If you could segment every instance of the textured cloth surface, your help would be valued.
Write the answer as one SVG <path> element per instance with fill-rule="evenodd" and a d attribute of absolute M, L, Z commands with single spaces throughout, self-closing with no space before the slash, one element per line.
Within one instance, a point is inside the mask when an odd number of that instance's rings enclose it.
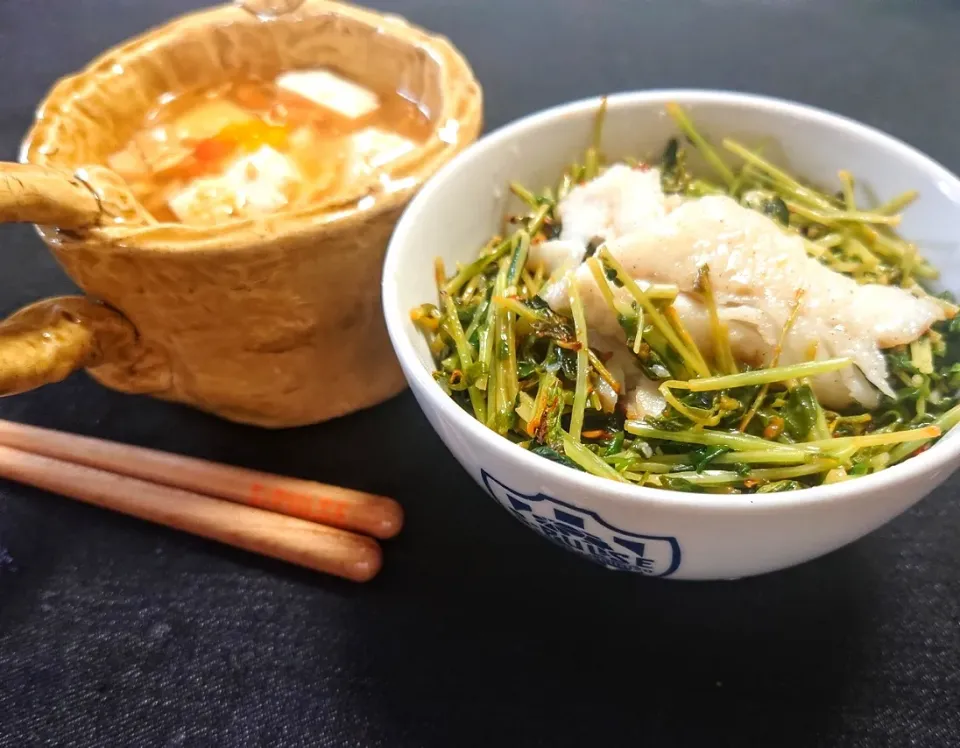
<path fill-rule="evenodd" d="M 736 583 L 670 583 L 605 572 L 543 542 L 494 505 L 455 464 L 407 394 L 379 408 L 317 427 L 274 433 L 231 425 L 180 407 L 108 392 L 81 375 L 38 393 L 0 400 L 2 417 L 395 495 L 408 510 L 404 535 L 386 545 L 386 568 L 365 587 L 328 579 L 30 489 L 0 481 L 0 746 L 386 746 L 395 747 L 652 745 L 657 746 L 960 746 L 960 474 L 911 511 L 846 549 L 792 570 Z M 486 90 L 488 128 L 561 101 L 616 90 L 677 85 L 732 88 L 785 96 L 846 113 L 903 138 L 960 171 L 960 77 L 956 72 L 960 9 L 952 0 L 792 0 L 381 0 L 374 2 L 451 37 L 469 58 Z M 54 80 L 130 34 L 198 4 L 196 0 L 0 0 L 0 158 L 13 159 L 34 106 Z M 0 314 L 41 296 L 72 288 L 29 227 L 0 227 Z"/>

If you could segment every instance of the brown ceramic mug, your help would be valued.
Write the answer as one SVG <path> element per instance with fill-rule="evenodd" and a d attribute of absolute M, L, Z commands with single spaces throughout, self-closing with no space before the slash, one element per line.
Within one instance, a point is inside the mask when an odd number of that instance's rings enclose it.
<path fill-rule="evenodd" d="M 81 72 L 58 82 L 42 105 L 22 150 L 21 164 L 0 164 L 0 221 L 32 222 L 71 278 L 88 295 L 41 301 L 17 312 L 0 325 L 0 394 L 10 394 L 59 380 L 82 367 L 107 387 L 185 403 L 229 419 L 269 427 L 296 426 L 325 420 L 387 400 L 406 386 L 386 335 L 380 304 L 380 277 L 383 254 L 397 218 L 422 182 L 480 134 L 483 96 L 468 64 L 449 42 L 398 19 L 337 2 L 306 0 L 286 3 L 292 10 L 276 13 L 277 0 L 245 0 L 248 7 L 266 1 L 267 14 L 227 5 L 185 16 L 108 51 Z M 284 70 L 330 66 L 379 90 L 409 89 L 429 109 L 434 129 L 428 141 L 390 168 L 392 191 L 359 184 L 355 193 L 299 210 L 212 227 L 157 222 L 132 196 L 122 179 L 103 165 L 109 153 L 121 146 L 161 94 L 217 85 L 241 74 L 272 78 Z"/>

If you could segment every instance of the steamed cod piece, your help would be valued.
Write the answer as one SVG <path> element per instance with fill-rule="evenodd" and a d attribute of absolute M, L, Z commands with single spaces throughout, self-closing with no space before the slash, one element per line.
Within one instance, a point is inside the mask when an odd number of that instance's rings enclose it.
<path fill-rule="evenodd" d="M 710 196 L 687 200 L 661 217 L 630 228 L 630 232 L 608 238 L 607 248 L 633 278 L 650 283 L 671 283 L 681 290 L 674 307 L 701 350 L 709 354 L 713 346 L 708 315 L 696 292 L 698 271 L 707 266 L 722 320 L 729 326 L 734 355 L 753 366 L 769 365 L 782 332 L 799 296 L 799 313 L 784 342 L 780 365 L 837 357 L 850 357 L 857 366 L 813 378 L 813 388 L 825 406 L 840 409 L 856 401 L 869 408 L 879 404 L 879 392 L 892 396 L 882 349 L 914 341 L 945 316 L 941 306 L 898 287 L 870 284 L 862 285 L 807 256 L 802 238 L 787 233 L 775 222 L 725 196 Z M 605 335 L 617 335 L 620 328 L 587 267 L 581 266 L 571 275 L 581 294 L 590 327 Z M 566 310 L 565 297 L 551 289 L 543 295 L 556 310 Z M 617 289 L 621 299 L 629 305 L 625 289 Z"/>
<path fill-rule="evenodd" d="M 222 176 L 197 179 L 169 200 L 169 206 L 178 219 L 184 223 L 216 225 L 232 219 L 246 218 L 275 211 L 288 203 L 291 188 L 301 182 L 301 177 L 291 160 L 269 146 L 263 145 L 256 151 L 235 160 Z"/>
<path fill-rule="evenodd" d="M 530 246 L 530 262 L 541 264 L 554 281 L 543 290 L 542 297 L 556 311 L 569 311 L 569 288 L 567 271 L 572 270 L 585 259 L 589 247 L 618 238 L 664 217 L 679 204 L 680 197 L 666 195 L 662 192 L 660 171 L 652 168 L 632 168 L 623 164 L 614 164 L 595 179 L 573 188 L 557 207 L 562 225 L 560 238 Z M 624 350 L 621 331 L 614 320 L 614 329 L 606 328 L 600 337 L 592 318 L 587 318 L 592 327 L 590 338 L 592 347 L 609 355 L 608 368 L 620 383 L 629 417 L 641 418 L 645 415 L 660 415 L 666 404 L 655 383 L 641 373 L 631 354 Z M 618 400 L 618 394 L 604 382 L 599 394 L 610 410 Z"/>
<path fill-rule="evenodd" d="M 648 168 L 632 168 L 623 164 L 612 166 L 597 178 L 573 188 L 562 202 L 560 208 L 562 223 L 561 240 L 571 241 L 584 246 L 595 240 L 608 241 L 636 230 L 650 222 L 661 218 L 668 212 L 670 200 L 662 192 L 660 170 Z"/>
<path fill-rule="evenodd" d="M 645 416 L 660 416 L 666 407 L 666 401 L 658 388 L 658 383 L 645 376 L 637 366 L 634 355 L 625 347 L 619 329 L 616 337 L 601 334 L 591 329 L 589 345 L 607 355 L 605 366 L 621 386 L 621 391 L 625 393 L 622 404 L 629 419 L 641 419 Z M 604 380 L 598 377 L 596 385 L 601 402 L 607 410 L 612 411 L 619 401 L 619 394 Z"/>
<path fill-rule="evenodd" d="M 621 164 L 616 164 L 607 169 L 602 175 L 584 184 L 574 187 L 557 207 L 562 225 L 560 237 L 531 247 L 531 261 L 543 263 L 546 271 L 555 276 L 583 261 L 589 245 L 611 240 L 624 235 L 662 217 L 678 203 L 679 198 L 665 196 L 662 190 L 659 170 L 634 168 Z M 567 286 L 561 282 L 550 287 L 555 301 L 566 296 Z"/>

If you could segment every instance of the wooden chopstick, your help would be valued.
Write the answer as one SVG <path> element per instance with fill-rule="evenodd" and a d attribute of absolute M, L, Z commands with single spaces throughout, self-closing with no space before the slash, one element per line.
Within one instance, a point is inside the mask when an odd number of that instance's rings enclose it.
<path fill-rule="evenodd" d="M 216 463 L 180 455 L 0 420 L 0 445 L 30 452 L 231 501 L 383 539 L 395 536 L 403 525 L 403 510 L 393 499 L 349 489 Z"/>
<path fill-rule="evenodd" d="M 322 572 L 360 582 L 369 580 L 377 574 L 382 564 L 382 554 L 379 544 L 372 538 L 298 518 L 195 493 L 0 445 L 0 476 L 99 506 Z"/>

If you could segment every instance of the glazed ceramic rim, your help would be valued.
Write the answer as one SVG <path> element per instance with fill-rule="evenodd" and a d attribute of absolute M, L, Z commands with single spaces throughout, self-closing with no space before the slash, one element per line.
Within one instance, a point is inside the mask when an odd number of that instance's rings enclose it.
<path fill-rule="evenodd" d="M 453 174 L 528 130 L 535 130 L 567 117 L 597 110 L 603 97 L 594 97 L 552 107 L 526 116 L 485 135 L 442 167 L 412 200 L 399 221 L 386 251 L 382 284 L 382 301 L 389 337 L 408 377 L 426 394 L 430 404 L 472 438 L 486 443 L 497 458 L 511 463 L 533 475 L 538 473 L 586 492 L 597 492 L 614 501 L 629 503 L 640 501 L 681 508 L 763 511 L 767 509 L 853 499 L 880 489 L 892 489 L 957 462 L 960 457 L 960 439 L 938 442 L 931 449 L 880 472 L 838 483 L 764 495 L 762 503 L 753 495 L 707 495 L 625 484 L 567 468 L 526 451 L 484 426 L 443 393 L 421 361 L 401 324 L 410 311 L 399 306 L 396 277 L 404 263 L 403 248 L 415 223 L 425 217 L 432 198 L 443 190 Z M 774 97 L 731 91 L 692 89 L 655 89 L 607 95 L 608 108 L 675 101 L 681 104 L 715 104 L 777 113 L 802 123 L 815 122 L 866 141 L 879 152 L 893 153 L 912 163 L 944 191 L 960 197 L 960 179 L 936 161 L 906 143 L 875 128 L 830 111 Z"/>

